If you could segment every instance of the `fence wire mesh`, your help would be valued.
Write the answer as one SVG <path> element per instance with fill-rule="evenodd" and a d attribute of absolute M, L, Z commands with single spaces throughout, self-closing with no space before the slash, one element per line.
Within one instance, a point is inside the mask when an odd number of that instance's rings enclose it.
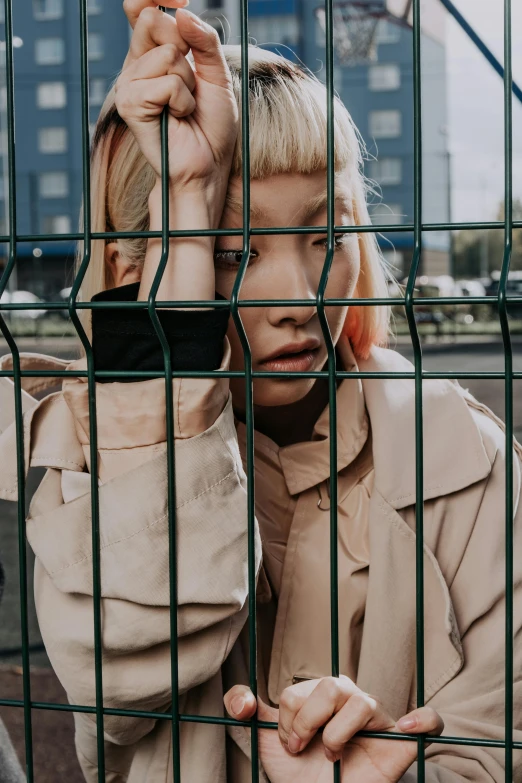
<path fill-rule="evenodd" d="M 284 372 L 253 372 L 250 348 L 239 308 L 316 304 L 328 353 L 326 371 L 292 373 L 292 377 L 328 378 L 330 419 L 330 540 L 331 672 L 339 676 L 339 623 L 338 576 L 337 440 L 336 384 L 343 377 L 414 379 L 416 403 L 415 424 L 416 498 L 423 498 L 423 425 L 422 380 L 440 378 L 504 379 L 505 388 L 506 456 L 505 497 L 505 740 L 447 736 L 430 738 L 430 743 L 485 746 L 505 749 L 505 783 L 513 783 L 513 749 L 522 750 L 522 743 L 513 742 L 513 450 L 513 380 L 522 379 L 522 373 L 514 372 L 506 293 L 510 265 L 513 228 L 522 225 L 513 221 L 512 196 L 512 75 L 511 0 L 504 0 L 504 136 L 505 218 L 503 223 L 422 223 L 421 0 L 413 0 L 414 199 L 414 222 L 410 225 L 334 226 L 334 89 L 333 0 L 325 1 L 327 117 L 327 225 L 321 228 L 327 235 L 327 250 L 316 300 L 241 300 L 241 287 L 249 261 L 252 235 L 318 232 L 318 227 L 251 228 L 250 217 L 249 79 L 242 78 L 242 150 L 243 226 L 241 230 L 169 231 L 167 113 L 163 113 L 161 125 L 162 159 L 162 232 L 92 232 L 89 142 L 89 97 L 87 0 L 79 0 L 80 19 L 84 232 L 61 235 L 62 239 L 83 240 L 84 254 L 67 303 L 30 304 L 32 309 L 67 310 L 85 350 L 87 369 L 72 374 L 87 378 L 89 391 L 95 678 L 95 706 L 32 701 L 31 692 L 26 546 L 25 469 L 21 377 L 70 377 L 71 371 L 21 370 L 19 349 L 4 316 L 0 316 L 0 328 L 13 357 L 13 369 L 0 371 L 0 375 L 14 379 L 18 485 L 18 545 L 19 549 L 23 688 L 23 700 L 0 698 L 0 705 L 21 708 L 24 714 L 26 775 L 28 783 L 34 783 L 32 710 L 62 711 L 94 714 L 97 722 L 98 783 L 105 782 L 104 715 L 116 715 L 172 722 L 173 780 L 180 783 L 180 723 L 192 722 L 249 726 L 251 735 L 251 781 L 259 781 L 258 728 L 276 729 L 277 725 L 256 720 L 238 722 L 230 718 L 184 714 L 179 711 L 178 683 L 175 450 L 172 389 L 171 378 L 244 377 L 246 397 L 246 448 L 249 597 L 250 688 L 257 695 L 254 443 L 253 380 L 260 377 L 286 377 Z M 103 690 L 99 501 L 97 475 L 98 451 L 95 384 L 97 378 L 129 378 L 165 378 L 168 484 L 172 705 L 168 713 L 104 707 Z M 504 350 L 504 372 L 428 372 L 423 369 L 423 355 L 415 318 L 414 288 L 421 258 L 423 231 L 493 229 L 504 231 L 504 255 L 498 295 L 498 307 Z M 376 299 L 325 299 L 325 292 L 333 257 L 335 233 L 414 231 L 414 253 L 404 298 Z M 349 304 L 364 306 L 404 305 L 414 351 L 414 372 L 389 373 L 347 372 L 336 368 L 336 353 L 324 308 Z M 241 236 L 243 245 L 241 262 L 230 301 L 156 301 L 156 297 L 169 255 L 170 237 L 215 235 Z M 206 308 L 229 307 L 244 350 L 244 371 L 173 371 L 170 348 L 156 310 L 160 308 Z M 76 302 L 77 297 L 90 262 L 92 240 L 161 236 L 163 252 L 147 302 Z M 164 372 L 95 371 L 92 348 L 79 317 L 79 310 L 102 308 L 147 309 L 163 349 Z M 13 38 L 13 0 L 5 0 L 9 234 L 0 238 L 9 248 L 7 263 L 0 281 L 0 295 L 5 291 L 17 260 L 17 243 L 36 238 L 39 242 L 56 241 L 56 234 L 25 236 L 17 234 Z M 424 705 L 424 643 L 423 502 L 416 502 L 416 676 L 417 706 Z M 242 74 L 248 74 L 248 0 L 240 0 Z M 491 304 L 491 298 L 480 297 L 422 298 L 422 304 Z M 425 781 L 425 736 L 411 736 L 418 744 L 418 782 Z M 362 732 L 366 735 L 393 741 L 406 738 L 404 734 Z M 0 306 L 4 313 L 28 306 L 9 302 Z M 333 781 L 340 783 L 340 761 L 333 764 Z M 509 303 L 522 303 L 522 297 L 509 297 Z"/>

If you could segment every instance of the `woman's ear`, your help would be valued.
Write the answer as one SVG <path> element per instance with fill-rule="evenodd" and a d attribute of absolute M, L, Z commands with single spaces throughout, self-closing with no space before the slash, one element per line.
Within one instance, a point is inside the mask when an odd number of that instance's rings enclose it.
<path fill-rule="evenodd" d="M 131 266 L 130 262 L 121 254 L 118 242 L 111 242 L 105 246 L 105 262 L 107 267 L 110 271 L 114 287 L 118 287 L 124 285 L 132 283 L 139 282 L 141 278 L 138 270 Z"/>

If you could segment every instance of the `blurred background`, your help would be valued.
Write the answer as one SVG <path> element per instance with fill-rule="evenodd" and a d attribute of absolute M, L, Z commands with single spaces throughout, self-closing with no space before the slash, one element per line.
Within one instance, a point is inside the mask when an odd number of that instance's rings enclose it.
<path fill-rule="evenodd" d="M 3 302 L 62 301 L 71 285 L 74 243 L 57 237 L 78 229 L 82 188 L 80 64 L 78 4 L 57 0 L 33 0 L 14 6 L 17 231 L 20 236 L 57 235 L 56 241 L 18 241 L 16 265 L 3 296 Z M 423 220 L 425 224 L 499 221 L 504 215 L 503 116 L 503 83 L 491 60 L 503 61 L 503 0 L 422 0 Z M 407 277 L 412 259 L 413 233 L 398 227 L 412 224 L 414 195 L 411 0 L 334 0 L 335 90 L 349 109 L 366 145 L 365 173 L 374 186 L 368 202 L 373 223 L 391 228 L 378 235 L 382 250 L 399 283 Z M 504 241 L 502 229 L 483 227 L 475 230 L 425 230 L 418 282 L 418 296 L 496 295 Z M 299 61 L 325 81 L 325 7 L 316 0 L 249 0 L 249 40 Z M 130 32 L 120 3 L 88 0 L 89 122 L 91 133 L 105 95 L 118 74 L 128 48 Z M 498 333 L 495 305 L 416 308 L 422 336 Z M 0 3 L 0 235 L 8 233 L 5 37 L 2 7 Z M 239 0 L 192 0 L 190 8 L 216 27 L 223 42 L 239 43 Z M 34 308 L 12 318 L 14 332 L 20 335 L 61 335 L 68 331 L 63 319 Z M 514 220 L 522 220 L 522 109 L 519 89 L 513 104 Z M 522 5 L 515 3 L 512 17 L 514 78 L 522 80 Z M 508 294 L 522 292 L 522 232 L 515 230 Z M 519 333 L 522 308 L 511 307 L 514 334 Z M 397 308 L 397 334 L 407 333 L 401 308 Z M 0 241 L 0 272 L 6 261 L 7 243 Z"/>
<path fill-rule="evenodd" d="M 486 304 L 418 304 L 414 310 L 423 344 L 424 369 L 447 371 L 503 371 L 504 357 L 496 300 L 504 246 L 504 229 L 493 224 L 504 219 L 504 131 L 502 67 L 503 61 L 503 0 L 421 0 L 422 30 L 423 248 L 416 284 L 418 298 L 490 297 Z M 33 237 L 32 241 L 17 241 L 17 262 L 0 303 L 24 302 L 28 309 L 4 314 L 21 350 L 76 357 L 77 343 L 68 316 L 48 313 L 36 306 L 46 301 L 66 301 L 73 277 L 74 243 L 59 236 L 79 229 L 82 178 L 79 19 L 78 3 L 71 0 L 28 0 L 13 5 L 15 87 L 17 235 Z M 411 0 L 334 0 L 334 88 L 350 111 L 366 145 L 365 173 L 373 184 L 369 205 L 373 224 L 384 227 L 378 241 L 398 283 L 405 283 L 412 262 L 413 240 L 412 226 L 414 197 L 413 132 L 413 76 Z M 325 14 L 322 0 L 248 0 L 250 40 L 300 62 L 325 81 Z M 118 74 L 126 54 L 131 34 L 119 1 L 88 0 L 89 122 L 91 133 L 105 95 Z M 6 572 L 6 592 L 0 610 L 0 698 L 21 698 L 17 523 L 15 505 L 0 502 L 0 557 Z M 82 781 L 74 755 L 70 714 L 34 712 L 37 781 Z M 0 237 L 0 275 L 6 262 L 8 217 L 6 82 L 4 5 L 0 2 Z M 30 620 L 33 699 L 65 701 L 65 695 L 48 667 L 31 601 Z M 239 43 L 239 0 L 191 0 L 190 8 L 215 27 L 224 43 Z M 513 98 L 513 219 L 522 222 L 522 94 L 516 85 Z M 500 416 L 504 414 L 504 381 L 474 379 L 462 383 Z M 513 80 L 522 85 L 522 3 L 512 2 Z M 522 296 L 522 229 L 515 229 L 507 296 Z M 509 305 L 515 369 L 522 370 L 522 303 Z M 411 342 L 402 307 L 394 307 L 394 348 L 411 358 Z M 24 751 L 22 709 L 0 708 L 22 760 Z M 514 422 L 516 435 L 522 439 L 522 397 L 516 380 Z M 452 231 L 437 228 L 437 224 L 487 224 Z M 42 474 L 31 470 L 28 485 L 28 501 Z M 52 241 L 34 239 L 37 234 L 53 235 Z M 390 293 L 400 296 L 401 288 L 391 284 Z M 0 355 L 8 349 L 0 338 Z"/>

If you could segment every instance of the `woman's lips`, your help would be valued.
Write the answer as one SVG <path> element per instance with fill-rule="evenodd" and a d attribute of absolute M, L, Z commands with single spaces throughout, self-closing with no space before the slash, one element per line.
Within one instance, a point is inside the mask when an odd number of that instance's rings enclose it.
<path fill-rule="evenodd" d="M 319 349 L 306 349 L 298 353 L 282 355 L 260 363 L 260 369 L 265 371 L 278 372 L 290 371 L 297 372 L 303 372 L 311 370 L 316 360 Z"/>

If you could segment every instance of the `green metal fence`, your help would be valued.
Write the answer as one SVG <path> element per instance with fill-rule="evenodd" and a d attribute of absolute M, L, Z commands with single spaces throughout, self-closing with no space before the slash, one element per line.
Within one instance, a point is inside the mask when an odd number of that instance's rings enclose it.
<path fill-rule="evenodd" d="M 329 387 L 330 425 L 330 477 L 331 667 L 333 676 L 339 675 L 339 650 L 337 570 L 337 497 L 336 380 L 342 378 L 406 378 L 415 380 L 416 410 L 416 498 L 423 498 L 423 437 L 422 380 L 442 378 L 504 379 L 505 385 L 506 450 L 505 509 L 506 604 L 505 613 L 505 741 L 443 736 L 429 739 L 433 743 L 495 747 L 505 749 L 505 782 L 513 783 L 513 749 L 522 750 L 522 743 L 513 742 L 513 426 L 513 379 L 522 379 L 522 373 L 514 373 L 507 307 L 506 286 L 510 263 L 513 226 L 512 203 L 512 97 L 511 0 L 504 0 L 504 128 L 505 218 L 504 223 L 422 223 L 421 13 L 419 0 L 413 0 L 414 182 L 414 225 L 388 226 L 334 226 L 333 26 L 332 0 L 326 0 L 327 166 L 327 226 L 321 228 L 327 235 L 327 251 L 316 300 L 240 300 L 240 292 L 250 253 L 250 236 L 257 234 L 310 233 L 310 227 L 251 229 L 250 220 L 248 79 L 242 79 L 243 206 L 243 230 L 168 231 L 168 178 L 163 176 L 162 232 L 92 233 L 90 209 L 89 118 L 86 0 L 79 0 L 80 18 L 84 223 L 83 233 L 62 235 L 62 239 L 84 240 L 84 256 L 67 304 L 55 303 L 40 305 L 49 310 L 67 309 L 87 355 L 87 371 L 73 373 L 78 377 L 87 377 L 89 392 L 96 706 L 54 704 L 31 700 L 25 524 L 25 477 L 21 388 L 21 377 L 66 376 L 64 371 L 21 371 L 19 351 L 4 318 L 0 316 L 0 329 L 13 355 L 13 371 L 0 371 L 0 375 L 14 378 L 19 493 L 18 516 L 23 682 L 23 700 L 0 698 L 0 706 L 20 707 L 24 712 L 26 770 L 28 783 L 35 781 L 33 762 L 32 710 L 94 713 L 97 719 L 98 782 L 105 782 L 103 730 L 104 715 L 130 716 L 172 721 L 173 781 L 180 782 L 179 728 L 181 722 L 246 725 L 251 729 L 253 783 L 258 781 L 258 727 L 275 729 L 277 725 L 256 720 L 241 722 L 226 718 L 180 714 L 178 694 L 176 534 L 174 468 L 175 452 L 171 377 L 244 377 L 246 392 L 246 416 L 247 436 L 250 687 L 256 695 L 256 623 L 254 529 L 254 451 L 253 378 L 286 376 L 280 372 L 254 372 L 247 338 L 238 308 L 316 304 L 328 352 L 327 371 L 292 373 L 293 377 L 328 377 Z M 106 708 L 103 704 L 101 599 L 95 380 L 104 376 L 114 380 L 129 375 L 144 378 L 165 377 L 168 474 L 172 707 L 168 713 Z M 497 302 L 504 346 L 505 372 L 424 372 L 421 347 L 415 320 L 414 286 L 421 258 L 423 231 L 474 229 L 489 228 L 505 231 L 503 264 Z M 414 253 L 404 299 L 352 299 L 349 303 L 364 306 L 405 305 L 414 351 L 414 372 L 393 373 L 347 372 L 336 369 L 336 357 L 324 307 L 346 305 L 348 300 L 324 298 L 333 255 L 335 232 L 414 231 Z M 230 302 L 214 301 L 213 307 L 229 307 L 244 349 L 245 371 L 173 372 L 169 346 L 157 314 L 157 308 L 175 307 L 208 308 L 209 301 L 155 301 L 168 256 L 169 237 L 215 235 L 242 235 L 243 247 L 242 258 Z M 162 237 L 162 256 L 148 302 L 118 303 L 114 302 L 76 303 L 76 298 L 89 264 L 92 239 L 141 237 Z M 79 309 L 99 307 L 147 308 L 164 350 L 164 373 L 95 371 L 91 346 L 77 314 Z M 12 10 L 12 0 L 5 0 L 9 186 L 9 235 L 0 237 L 0 241 L 9 245 L 8 261 L 0 282 L 0 295 L 5 289 L 16 262 L 17 241 L 56 241 L 56 235 L 17 235 Z M 417 705 L 424 705 L 423 502 L 416 503 L 416 611 Z M 242 73 L 248 72 L 248 0 L 241 0 Z M 422 304 L 491 304 L 491 298 L 466 297 L 446 299 L 422 299 Z M 425 781 L 425 737 L 411 735 L 418 745 L 418 782 Z M 162 173 L 168 172 L 167 116 L 162 114 Z M 404 734 L 367 732 L 363 734 L 393 740 L 406 738 Z M 340 782 L 340 761 L 333 766 L 333 781 Z M 25 309 L 28 305 L 4 304 L 0 310 Z M 509 302 L 522 303 L 522 297 L 510 297 Z"/>

